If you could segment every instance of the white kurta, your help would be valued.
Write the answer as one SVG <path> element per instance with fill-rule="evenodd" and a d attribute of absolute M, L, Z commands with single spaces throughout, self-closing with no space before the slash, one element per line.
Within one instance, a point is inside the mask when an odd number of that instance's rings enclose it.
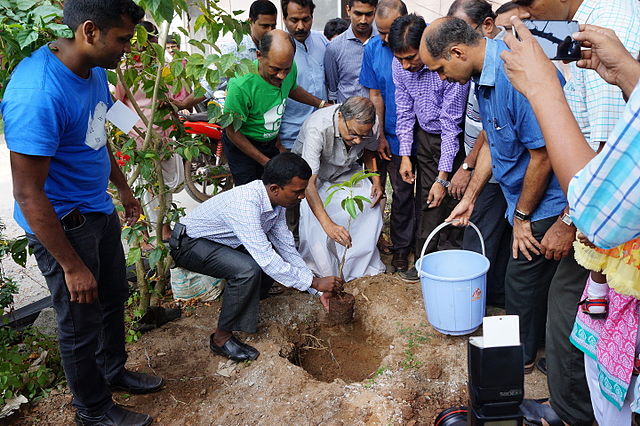
<path fill-rule="evenodd" d="M 346 281 L 365 276 L 378 274 L 385 272 L 385 268 L 376 245 L 383 226 L 383 220 L 379 205 L 372 207 L 365 203 L 364 211 L 349 223 L 350 215 L 341 208 L 341 202 L 348 194 L 344 191 L 340 191 L 334 195 L 329 206 L 325 208 L 332 221 L 348 229 L 352 238 L 352 245 L 347 251 L 343 274 Z M 329 276 L 338 274 L 339 264 L 345 248 L 328 237 L 310 208 L 307 202 L 303 199 L 301 206 L 299 231 L 300 235 L 300 245 L 299 250 L 308 267 L 318 276 Z M 370 198 L 371 184 L 368 180 L 362 180 L 354 190 L 354 195 L 360 195 Z M 333 182 L 323 182 L 319 188 L 319 194 L 323 202 L 329 194 L 326 190 Z M 344 181 L 351 176 L 344 176 Z"/>

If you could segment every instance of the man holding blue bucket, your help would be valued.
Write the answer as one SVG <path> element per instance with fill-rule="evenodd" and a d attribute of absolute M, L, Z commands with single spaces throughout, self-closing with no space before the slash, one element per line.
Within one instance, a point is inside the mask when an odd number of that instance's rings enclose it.
<path fill-rule="evenodd" d="M 511 84 L 506 76 L 500 54 L 507 47 L 502 41 L 483 38 L 463 20 L 451 17 L 435 20 L 425 31 L 420 49 L 423 62 L 443 79 L 465 83 L 474 78 L 484 130 L 487 132 L 489 144 L 484 144 L 478 156 L 475 172 L 462 199 L 446 221 L 459 219 L 462 226 L 468 224 L 476 199 L 492 173 L 502 190 L 507 202 L 506 217 L 513 226 L 512 256 L 509 260 L 505 282 L 505 305 L 507 313 L 519 315 L 521 340 L 524 346 L 526 373 L 533 369 L 538 348 L 544 337 L 548 289 L 558 263 L 554 260 L 548 260 L 541 254 L 543 238 L 562 212 L 567 203 L 549 162 L 542 133 L 529 103 Z"/>

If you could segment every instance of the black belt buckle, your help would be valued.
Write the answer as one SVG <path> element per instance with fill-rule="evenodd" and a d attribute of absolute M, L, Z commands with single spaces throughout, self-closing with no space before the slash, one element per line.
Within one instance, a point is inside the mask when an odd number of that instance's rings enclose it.
<path fill-rule="evenodd" d="M 177 251 L 180 247 L 180 242 L 186 233 L 186 226 L 183 224 L 178 222 L 175 225 L 169 240 L 169 247 Z"/>
<path fill-rule="evenodd" d="M 84 225 L 86 221 L 86 217 L 76 208 L 75 208 L 60 218 L 60 221 L 64 231 L 72 231 L 80 228 Z"/>

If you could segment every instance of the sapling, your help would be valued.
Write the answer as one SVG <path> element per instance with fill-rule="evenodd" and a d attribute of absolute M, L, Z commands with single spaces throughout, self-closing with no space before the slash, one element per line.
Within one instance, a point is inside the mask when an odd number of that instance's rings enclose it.
<path fill-rule="evenodd" d="M 341 202 L 341 208 L 349 214 L 347 225 L 347 231 L 350 231 L 350 227 L 352 222 L 360 213 L 364 211 L 365 203 L 371 204 L 371 200 L 365 196 L 359 195 L 354 195 L 354 189 L 361 181 L 374 176 L 379 176 L 378 173 L 374 173 L 363 171 L 358 171 L 347 180 L 343 182 L 339 182 L 332 185 L 326 190 L 329 194 L 324 202 L 325 209 L 330 203 L 335 194 L 341 191 L 345 191 L 347 195 Z M 350 294 L 342 291 L 337 293 L 334 297 L 330 299 L 330 307 L 329 312 L 332 323 L 349 323 L 353 318 L 353 305 L 356 299 Z M 343 272 L 347 251 L 349 247 L 345 246 L 339 263 L 338 274 L 340 278 L 344 280 Z M 339 307 L 332 303 L 337 298 Z"/>

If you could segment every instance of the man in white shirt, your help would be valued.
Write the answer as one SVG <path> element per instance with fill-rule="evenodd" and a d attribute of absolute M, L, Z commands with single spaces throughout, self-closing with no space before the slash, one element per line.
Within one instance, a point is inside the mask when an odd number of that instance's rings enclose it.
<path fill-rule="evenodd" d="M 215 353 L 237 361 L 255 360 L 260 355 L 256 349 L 240 341 L 233 335 L 232 331 L 256 332 L 260 299 L 266 297 L 269 289 L 275 280 L 286 286 L 317 295 L 326 309 L 333 292 L 342 289 L 342 280 L 335 276 L 316 278 L 295 249 L 293 238 L 287 227 L 285 219 L 285 208 L 293 207 L 303 199 L 311 171 L 309 165 L 298 155 L 290 153 L 281 153 L 267 163 L 262 178 L 220 194 L 206 201 L 190 213 L 175 227 L 170 240 L 171 254 L 177 266 L 199 273 L 226 279 L 221 310 L 216 330 L 210 337 L 210 349 Z"/>

